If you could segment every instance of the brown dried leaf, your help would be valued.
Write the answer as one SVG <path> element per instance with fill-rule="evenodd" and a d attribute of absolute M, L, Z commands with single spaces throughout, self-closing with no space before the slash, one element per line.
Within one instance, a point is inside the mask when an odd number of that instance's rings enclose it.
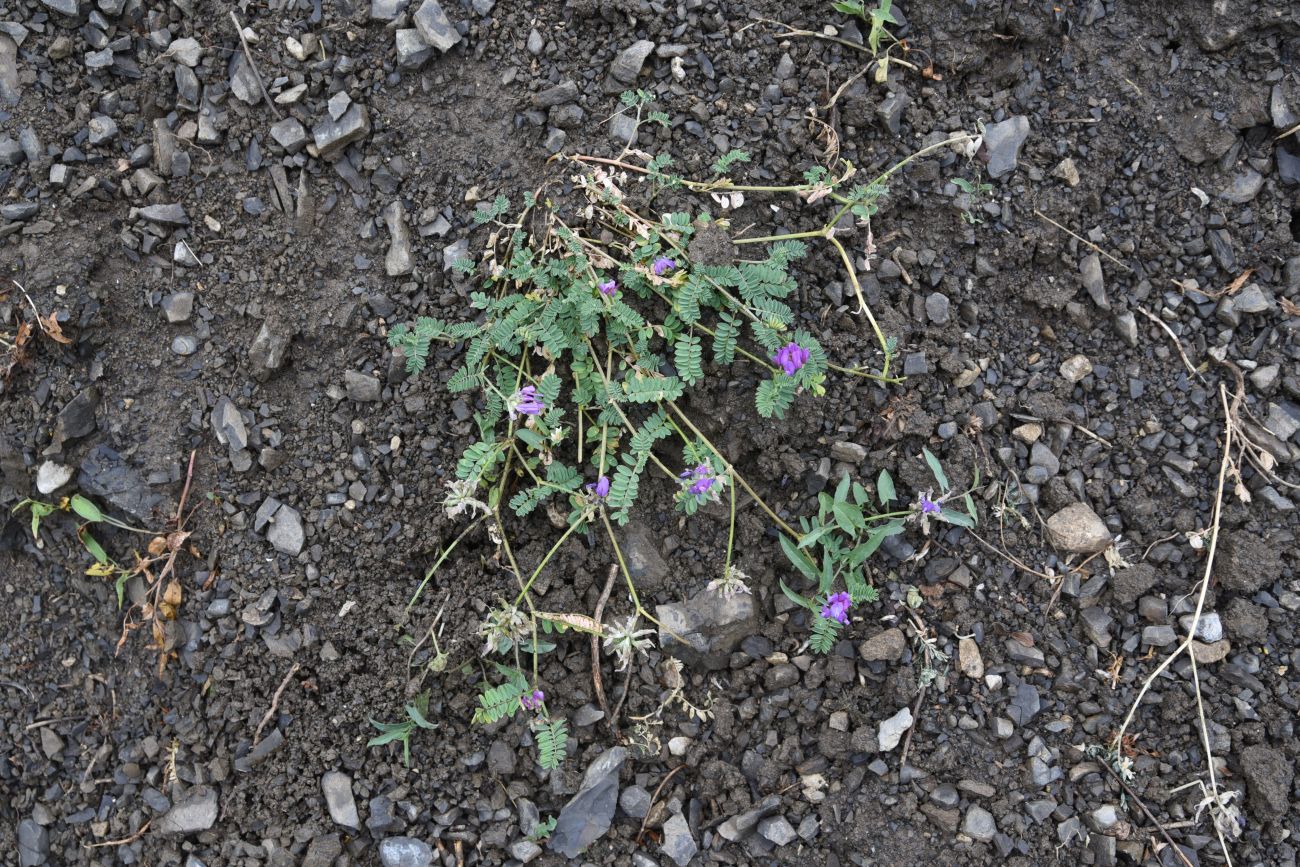
<path fill-rule="evenodd" d="M 62 344 L 69 345 L 73 343 L 72 339 L 65 336 L 62 332 L 55 313 L 51 312 L 47 317 L 38 317 L 37 320 L 44 333 L 53 340 Z"/>
<path fill-rule="evenodd" d="M 163 603 L 175 607 L 180 605 L 182 601 L 182 589 L 179 581 L 172 579 L 166 586 L 163 593 Z"/>
<path fill-rule="evenodd" d="M 1280 305 L 1284 313 L 1290 316 L 1300 316 L 1300 305 L 1296 304 L 1289 299 L 1285 298 L 1280 298 Z"/>
<path fill-rule="evenodd" d="M 1026 647 L 1032 648 L 1035 644 L 1033 636 L 1026 632 L 1013 632 L 1010 637 L 1019 643 Z"/>
<path fill-rule="evenodd" d="M 1255 271 L 1254 267 L 1248 268 L 1236 277 L 1222 293 L 1229 296 L 1239 291 L 1249 278 Z"/>
<path fill-rule="evenodd" d="M 603 628 L 601 624 L 589 616 L 573 613 L 559 613 L 537 612 L 538 618 L 564 624 L 578 631 L 598 635 L 603 635 Z"/>
<path fill-rule="evenodd" d="M 147 549 L 149 554 L 154 557 L 161 556 L 167 549 L 167 541 L 165 537 L 157 536 L 152 539 L 149 544 Z"/>

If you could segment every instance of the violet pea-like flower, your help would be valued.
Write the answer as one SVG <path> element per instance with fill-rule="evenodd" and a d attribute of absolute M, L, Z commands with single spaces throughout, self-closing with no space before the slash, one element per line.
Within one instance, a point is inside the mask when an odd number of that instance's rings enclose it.
<path fill-rule="evenodd" d="M 848 624 L 848 613 L 852 603 L 850 595 L 846 592 L 839 592 L 829 596 L 827 603 L 821 610 L 820 614 L 824 618 L 843 624 Z"/>
<path fill-rule="evenodd" d="M 511 419 L 518 414 L 533 416 L 540 415 L 545 409 L 545 402 L 537 395 L 535 386 L 528 385 L 521 388 L 512 395 L 509 404 Z"/>
<path fill-rule="evenodd" d="M 616 281 L 612 279 L 598 284 L 598 289 L 601 294 L 607 297 L 612 297 L 618 290 L 618 286 Z"/>
<path fill-rule="evenodd" d="M 590 483 L 586 485 L 587 490 L 593 492 L 596 497 L 602 499 L 608 496 L 610 489 L 610 481 L 607 476 L 601 475 L 595 483 Z"/>
<path fill-rule="evenodd" d="M 538 709 L 544 701 L 544 692 L 539 689 L 533 691 L 531 695 L 525 695 L 520 698 L 521 705 L 525 710 L 534 711 Z"/>
<path fill-rule="evenodd" d="M 655 276 L 662 276 L 669 271 L 677 267 L 673 259 L 666 257 L 658 257 L 652 264 L 651 269 Z"/>
<path fill-rule="evenodd" d="M 773 361 L 779 364 L 787 376 L 792 376 L 807 363 L 810 357 L 810 352 L 793 341 L 780 348 L 773 357 Z"/>
<path fill-rule="evenodd" d="M 931 499 L 928 494 L 924 493 L 919 495 L 919 504 L 922 515 L 937 515 L 941 513 L 941 505 L 937 502 Z"/>
<path fill-rule="evenodd" d="M 681 474 L 683 480 L 691 479 L 692 483 L 688 489 L 689 493 L 696 495 L 702 495 L 707 493 L 716 481 L 711 468 L 706 462 Z"/>

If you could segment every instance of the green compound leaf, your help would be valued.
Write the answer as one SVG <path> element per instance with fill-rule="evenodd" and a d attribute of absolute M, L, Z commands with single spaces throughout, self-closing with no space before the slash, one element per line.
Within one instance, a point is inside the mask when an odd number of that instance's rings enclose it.
<path fill-rule="evenodd" d="M 678 337 L 674 347 L 674 362 L 679 376 L 689 385 L 693 385 L 703 379 L 702 350 L 700 338 L 692 334 L 683 334 Z"/>
<path fill-rule="evenodd" d="M 533 724 L 534 737 L 537 743 L 539 756 L 538 761 L 543 769 L 552 770 L 559 767 L 567 755 L 568 734 L 566 720 L 561 719 L 540 721 Z"/>
<path fill-rule="evenodd" d="M 729 364 L 734 361 L 737 342 L 740 331 L 736 318 L 731 313 L 721 313 L 715 330 L 713 348 L 713 360 L 719 364 Z"/>

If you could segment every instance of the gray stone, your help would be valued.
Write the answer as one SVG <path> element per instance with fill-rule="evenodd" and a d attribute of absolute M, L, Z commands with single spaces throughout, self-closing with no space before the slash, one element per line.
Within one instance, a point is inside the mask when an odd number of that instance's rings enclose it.
<path fill-rule="evenodd" d="M 150 491 L 138 473 L 130 467 L 118 453 L 106 445 L 100 444 L 91 450 L 82 461 L 77 481 L 78 487 L 86 494 L 103 499 L 116 508 L 141 521 L 147 522 L 154 519 L 153 511 L 160 501 L 160 496 Z"/>
<path fill-rule="evenodd" d="M 417 69 L 425 63 L 433 54 L 433 47 L 428 44 L 418 30 L 413 28 L 395 30 L 395 42 L 399 66 L 405 69 Z"/>
<path fill-rule="evenodd" d="M 234 51 L 231 55 L 228 69 L 230 86 L 231 91 L 237 99 L 249 105 L 256 105 L 262 98 L 257 75 L 242 51 Z"/>
<path fill-rule="evenodd" d="M 1130 311 L 1126 311 L 1117 315 L 1114 320 L 1115 330 L 1128 346 L 1136 348 L 1138 341 L 1138 330 L 1135 315 Z"/>
<path fill-rule="evenodd" d="M 0 206 L 0 218 L 10 222 L 24 222 L 36 216 L 40 210 L 40 204 L 36 202 L 20 202 L 7 204 Z"/>
<path fill-rule="evenodd" d="M 392 277 L 410 274 L 414 267 L 411 245 L 411 234 L 407 223 L 405 210 L 400 200 L 395 200 L 384 209 L 382 215 L 390 235 L 390 244 L 385 259 L 385 271 L 388 276 Z"/>
<path fill-rule="evenodd" d="M 413 23 L 427 44 L 444 53 L 461 40 L 460 34 L 452 24 L 437 0 L 424 0 L 413 16 Z"/>
<path fill-rule="evenodd" d="M 469 245 L 467 239 L 461 239 L 443 248 L 443 260 L 444 272 L 451 270 L 458 261 L 469 259 Z"/>
<path fill-rule="evenodd" d="M 87 68 L 91 70 L 99 70 L 112 66 L 114 59 L 113 51 L 109 48 L 105 48 L 101 50 L 87 52 L 84 56 L 84 62 Z"/>
<path fill-rule="evenodd" d="M 1112 535 L 1106 525 L 1086 503 L 1074 503 L 1057 512 L 1049 518 L 1046 525 L 1048 539 L 1057 548 L 1068 553 L 1089 554 L 1099 553 L 1112 543 Z"/>
<path fill-rule="evenodd" d="M 1177 639 L 1176 633 L 1172 626 L 1166 625 L 1152 625 L 1144 628 L 1142 634 L 1142 644 L 1153 647 L 1164 647 L 1173 644 Z"/>
<path fill-rule="evenodd" d="M 261 382 L 267 381 L 273 373 L 282 367 L 287 356 L 292 336 L 279 331 L 278 325 L 273 331 L 272 321 L 268 318 L 262 324 L 254 340 L 250 346 L 248 356 L 254 378 Z"/>
<path fill-rule="evenodd" d="M 1264 183 L 1264 177 L 1252 168 L 1248 168 L 1234 176 L 1229 185 L 1220 192 L 1220 197 L 1234 204 L 1245 204 L 1253 200 L 1262 188 Z"/>
<path fill-rule="evenodd" d="M 664 652 L 677 656 L 688 665 L 699 665 L 712 670 L 726 668 L 731 653 L 754 628 L 755 610 L 752 594 L 738 593 L 729 596 L 705 589 L 683 604 L 675 603 L 657 606 L 656 613 L 662 625 L 659 634 L 660 645 Z"/>
<path fill-rule="evenodd" d="M 1249 283 L 1239 293 L 1232 298 L 1234 310 L 1239 313 L 1250 314 L 1257 314 L 1267 312 L 1274 308 L 1274 300 L 1256 283 Z"/>
<path fill-rule="evenodd" d="M 1044 468 L 1050 476 L 1055 476 L 1060 470 L 1059 460 L 1053 452 L 1042 441 L 1033 443 L 1031 448 L 1030 461 L 1031 465 Z"/>
<path fill-rule="evenodd" d="M 290 154 L 294 154 L 307 144 L 308 140 L 307 131 L 297 119 L 292 117 L 288 117 L 272 125 L 270 129 L 271 137 Z"/>
<path fill-rule="evenodd" d="M 218 791 L 212 787 L 200 785 L 188 790 L 180 800 L 176 801 L 170 810 L 158 819 L 153 828 L 164 835 L 181 836 L 205 831 L 213 827 L 218 815 Z"/>
<path fill-rule="evenodd" d="M 532 96 L 532 103 L 535 108 L 546 109 L 573 102 L 577 99 L 580 93 L 578 86 L 573 80 L 565 80 L 559 84 L 537 93 Z"/>
<path fill-rule="evenodd" d="M 17 836 L 19 867 L 39 867 L 47 863 L 49 851 L 49 836 L 48 829 L 31 819 L 26 819 L 18 824 Z"/>
<path fill-rule="evenodd" d="M 87 141 L 94 146 L 106 144 L 114 139 L 118 133 L 118 127 L 114 119 L 105 115 L 95 115 L 88 123 L 88 136 Z"/>
<path fill-rule="evenodd" d="M 407 8 L 409 0 L 371 0 L 370 15 L 371 20 L 390 21 L 395 19 Z"/>
<path fill-rule="evenodd" d="M 610 118 L 609 125 L 610 138 L 615 143 L 621 146 L 627 146 L 634 143 L 638 130 L 635 118 L 623 113 L 618 113 Z"/>
<path fill-rule="evenodd" d="M 57 418 L 54 436 L 55 442 L 59 444 L 86 436 L 96 429 L 96 412 L 100 398 L 99 390 L 92 386 L 81 391 L 60 410 Z"/>
<path fill-rule="evenodd" d="M 177 264 L 187 267 L 198 267 L 201 263 L 187 242 L 180 240 L 175 243 L 173 250 L 173 261 Z"/>
<path fill-rule="evenodd" d="M 165 296 L 162 302 L 162 307 L 167 321 L 173 324 L 182 323 L 189 320 L 193 312 L 194 293 L 186 290 Z"/>
<path fill-rule="evenodd" d="M 287 505 L 282 505 L 275 513 L 270 522 L 270 527 L 267 533 L 267 539 L 277 551 L 295 558 L 300 553 L 305 543 L 305 533 L 300 514 L 297 510 Z M 322 782 L 323 788 L 327 780 L 337 785 L 337 777 L 347 777 L 337 772 L 328 772 Z M 353 803 L 352 812 L 355 817 L 355 804 Z M 349 801 L 351 800 L 349 780 Z M 331 804 L 331 813 L 333 816 L 333 808 Z"/>
<path fill-rule="evenodd" d="M 925 303 L 926 314 L 930 321 L 939 325 L 946 324 L 950 317 L 950 299 L 944 294 L 936 291 L 927 296 Z"/>
<path fill-rule="evenodd" d="M 1086 356 L 1078 354 L 1062 362 L 1059 369 L 1061 376 L 1071 383 L 1077 383 L 1090 374 L 1093 369 L 1092 363 Z"/>
<path fill-rule="evenodd" d="M 987 126 L 984 135 L 984 147 L 987 153 L 989 174 L 993 178 L 1000 178 L 1017 169 L 1019 151 L 1030 133 L 1030 126 L 1026 116 L 1015 116 L 1003 121 Z"/>
<path fill-rule="evenodd" d="M 79 12 L 79 7 L 78 0 L 42 0 L 43 5 L 56 12 L 69 16 L 76 16 Z"/>
<path fill-rule="evenodd" d="M 1042 667 L 1045 663 L 1045 657 L 1042 651 L 1036 647 L 1026 645 L 1015 639 L 1007 639 L 1004 645 L 1008 658 L 1019 664 L 1032 667 Z"/>
<path fill-rule="evenodd" d="M 859 648 L 859 654 L 864 660 L 869 662 L 873 661 L 894 662 L 901 658 L 906 648 L 906 639 L 901 629 L 895 627 L 883 631 L 862 642 Z"/>
<path fill-rule="evenodd" d="M 415 838 L 401 836 L 384 839 L 379 846 L 379 855 L 383 867 L 429 867 L 433 864 L 434 854 L 433 849 L 426 843 Z"/>
<path fill-rule="evenodd" d="M 618 531 L 619 541 L 630 577 L 639 588 L 643 587 L 650 592 L 654 592 L 663 586 L 670 573 L 670 567 L 664 559 L 655 535 L 642 523 L 634 521 L 627 527 Z"/>
<path fill-rule="evenodd" d="M 350 370 L 344 372 L 344 380 L 347 397 L 352 400 L 359 402 L 378 402 L 381 397 L 381 382 L 375 377 Z"/>
<path fill-rule="evenodd" d="M 1022 727 L 1026 725 L 1037 715 L 1041 708 L 1041 700 L 1037 688 L 1030 684 L 1021 682 L 1017 687 L 1015 695 L 1009 704 L 1007 710 L 1008 715 L 1014 723 Z"/>
<path fill-rule="evenodd" d="M 211 422 L 214 433 L 219 443 L 227 446 L 234 452 L 248 447 L 248 436 L 246 427 L 239 409 L 228 397 L 223 396 L 217 400 L 211 415 Z"/>
<path fill-rule="evenodd" d="M 686 867 L 698 852 L 698 847 L 692 834 L 687 821 L 679 811 L 665 822 L 662 829 L 664 837 L 661 850 L 679 867 Z"/>
<path fill-rule="evenodd" d="M 648 40 L 639 40 L 629 47 L 620 52 L 612 63 L 609 71 L 611 78 L 622 84 L 632 84 L 640 73 L 646 59 L 654 49 L 655 43 Z"/>
<path fill-rule="evenodd" d="M 17 46 L 15 42 L 8 34 L 0 33 L 0 104 L 12 106 L 19 102 L 22 90 L 21 81 L 17 69 Z"/>
<path fill-rule="evenodd" d="M 1240 755 L 1240 764 L 1247 786 L 1250 808 L 1261 817 L 1270 818 L 1283 815 L 1290 805 L 1290 794 L 1295 771 L 1294 766 L 1282 750 L 1263 745 L 1255 745 L 1244 748 Z"/>
<path fill-rule="evenodd" d="M 508 851 L 511 857 L 524 864 L 530 863 L 537 858 L 540 857 L 543 852 L 542 848 L 534 841 L 527 839 L 522 839 L 512 844 L 508 847 Z"/>
<path fill-rule="evenodd" d="M 860 464 L 866 459 L 868 452 L 866 447 L 858 443 L 843 441 L 833 443 L 830 452 L 830 457 L 834 460 L 854 464 Z"/>
<path fill-rule="evenodd" d="M 588 767 L 579 790 L 562 808 L 548 842 L 548 849 L 569 858 L 576 858 L 609 830 L 614 816 L 618 800 L 619 776 L 628 753 L 624 747 L 613 747 L 603 753 Z"/>
<path fill-rule="evenodd" d="M 1093 253 L 1084 257 L 1080 262 L 1080 277 L 1083 285 L 1089 296 L 1097 306 L 1107 311 L 1111 308 L 1107 298 L 1103 274 L 1099 255 Z"/>
<path fill-rule="evenodd" d="M 192 68 L 196 66 L 202 57 L 202 46 L 197 40 L 191 37 L 185 37 L 172 40 L 166 53 L 176 62 L 187 67 Z"/>
<path fill-rule="evenodd" d="M 913 718 L 910 708 L 904 707 L 891 717 L 881 721 L 879 724 L 877 741 L 881 752 L 888 752 L 897 747 L 906 732 L 913 725 Z"/>
<path fill-rule="evenodd" d="M 962 826 L 962 832 L 973 839 L 985 843 L 990 842 L 997 832 L 996 823 L 991 813 L 979 805 L 972 805 L 967 810 Z"/>
<path fill-rule="evenodd" d="M 719 835 L 731 842 L 738 842 L 753 832 L 762 819 L 777 812 L 781 806 L 781 798 L 776 795 L 768 795 L 753 808 L 743 813 L 730 817 L 718 826 L 717 830 Z"/>
<path fill-rule="evenodd" d="M 167 226 L 186 226 L 191 224 L 182 204 L 177 203 L 170 204 L 156 204 L 147 206 L 137 211 L 138 216 L 146 221 Z"/>
<path fill-rule="evenodd" d="M 1091 606 L 1080 610 L 1080 621 L 1087 636 L 1098 647 L 1104 649 L 1108 647 L 1111 639 L 1110 632 L 1113 619 L 1105 610 L 1097 606 Z"/>
<path fill-rule="evenodd" d="M 619 805 L 625 814 L 636 819 L 643 819 L 648 813 L 652 803 L 651 793 L 643 787 L 634 785 L 623 790 L 619 797 Z"/>
<path fill-rule="evenodd" d="M 346 774 L 339 771 L 329 771 L 323 775 L 321 785 L 329 813 L 334 822 L 348 828 L 359 829 L 361 825 L 352 790 L 352 779 Z M 285 505 L 277 512 L 275 522 L 269 535 L 274 534 L 287 510 L 297 517 L 297 513 Z"/>
<path fill-rule="evenodd" d="M 342 846 L 338 833 L 318 835 L 311 840 L 300 867 L 332 867 L 336 858 L 342 853 Z"/>
<path fill-rule="evenodd" d="M 787 845 L 797 839 L 797 833 L 789 821 L 783 816 L 772 816 L 760 820 L 757 827 L 758 834 L 765 839 L 778 846 Z"/>
<path fill-rule="evenodd" d="M 1199 620 L 1195 637 L 1203 642 L 1212 643 L 1219 641 L 1224 637 L 1224 630 L 1222 620 L 1217 612 L 1211 611 L 1202 613 Z M 1182 615 L 1179 621 L 1184 632 L 1189 632 L 1196 621 L 1195 614 Z"/>
<path fill-rule="evenodd" d="M 338 156 L 350 145 L 368 136 L 371 130 L 368 114 L 365 108 L 354 102 L 338 120 L 326 116 L 312 130 L 315 146 L 321 158 L 328 159 Z"/>

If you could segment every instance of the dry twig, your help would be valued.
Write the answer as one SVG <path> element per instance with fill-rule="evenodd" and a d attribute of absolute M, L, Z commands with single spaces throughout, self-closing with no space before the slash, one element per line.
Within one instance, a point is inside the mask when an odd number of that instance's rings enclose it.
<path fill-rule="evenodd" d="M 245 57 L 254 75 L 263 98 L 277 120 L 281 119 L 281 115 L 270 96 L 264 84 L 263 79 L 256 65 L 242 27 L 233 9 L 229 14 L 240 40 Z"/>
<path fill-rule="evenodd" d="M 600 636 L 593 632 L 590 636 L 590 645 L 593 687 L 598 704 L 601 709 L 605 714 L 607 722 L 612 731 L 616 733 L 616 722 L 611 718 L 603 686 L 601 671 L 601 643 Z M 613 584 L 618 574 L 618 566 L 616 562 L 610 566 L 606 583 L 595 607 L 593 619 L 597 625 L 601 623 L 605 606 L 611 593 Z"/>
<path fill-rule="evenodd" d="M 269 708 L 256 728 L 253 740 L 254 749 L 260 741 L 260 735 L 264 727 L 273 717 L 278 707 L 280 700 L 292 677 L 301 667 L 298 662 L 294 662 L 290 669 L 276 690 Z"/>
<path fill-rule="evenodd" d="M 1040 218 L 1059 229 L 1065 232 L 1074 238 L 1108 259 L 1128 272 L 1132 273 L 1132 269 L 1121 261 L 1097 245 L 1067 228 L 1036 209 L 1033 213 Z"/>

